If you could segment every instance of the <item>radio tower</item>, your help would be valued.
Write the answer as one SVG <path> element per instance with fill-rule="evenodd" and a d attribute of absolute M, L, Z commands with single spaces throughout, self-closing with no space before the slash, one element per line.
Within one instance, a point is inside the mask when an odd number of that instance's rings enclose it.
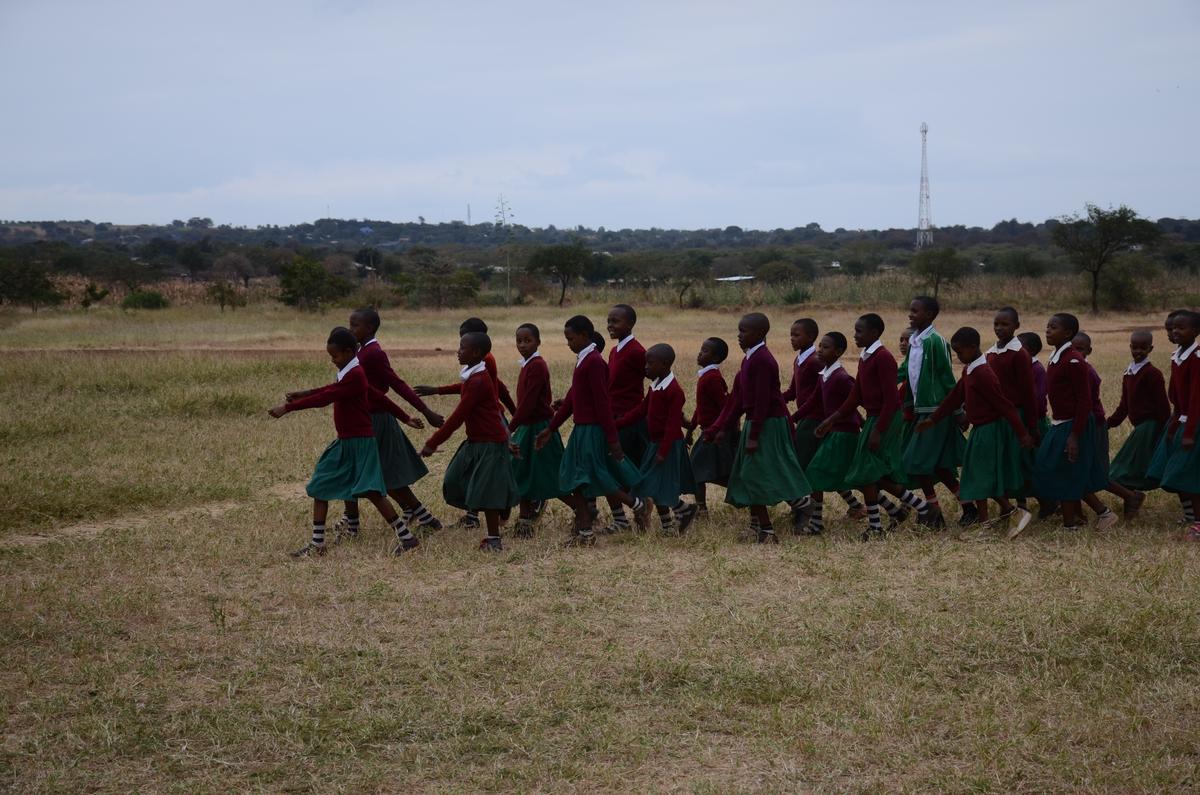
<path fill-rule="evenodd" d="M 933 243 L 930 201 L 930 192 L 927 161 L 927 141 L 928 125 L 923 122 L 920 128 L 922 144 L 921 172 L 920 187 L 917 248 L 918 250 Z"/>

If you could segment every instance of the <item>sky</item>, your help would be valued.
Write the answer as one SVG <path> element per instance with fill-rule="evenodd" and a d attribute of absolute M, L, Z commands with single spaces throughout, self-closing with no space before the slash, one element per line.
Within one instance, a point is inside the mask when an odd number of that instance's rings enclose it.
<path fill-rule="evenodd" d="M 0 75 L 4 75 L 3 121 L 0 125 L 0 219 L 161 223 L 198 216 L 233 225 L 290 224 L 326 217 L 440 221 L 491 221 L 503 194 L 517 223 L 533 227 L 791 228 L 817 222 L 826 230 L 917 226 L 921 122 L 928 123 L 933 223 L 988 227 L 1009 217 L 1034 222 L 1083 210 L 1085 203 L 1131 206 L 1146 218 L 1200 216 L 1200 1 L 948 2 L 704 2 L 400 2 L 337 0 L 166 2 L 0 0 Z"/>

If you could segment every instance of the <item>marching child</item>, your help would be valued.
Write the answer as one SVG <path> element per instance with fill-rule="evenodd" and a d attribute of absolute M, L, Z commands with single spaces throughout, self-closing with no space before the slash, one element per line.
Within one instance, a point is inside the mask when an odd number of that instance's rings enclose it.
<path fill-rule="evenodd" d="M 805 472 L 812 489 L 813 508 L 806 531 L 809 535 L 820 535 L 824 532 L 823 511 L 823 492 L 834 491 L 848 495 L 850 486 L 844 478 L 851 467 L 863 420 L 856 410 L 835 421 L 825 436 L 819 440 L 819 446 Z M 819 375 L 820 387 L 808 401 L 822 412 L 822 421 L 836 412 L 847 399 L 854 387 L 854 379 L 846 371 L 839 360 L 847 348 L 846 336 L 834 330 L 823 336 L 817 346 L 817 356 L 822 365 Z"/>
<path fill-rule="evenodd" d="M 491 351 L 491 340 L 485 333 L 469 332 L 460 337 L 458 360 L 462 367 L 460 374 L 462 385 L 459 404 L 441 427 L 428 440 L 421 451 L 421 457 L 429 457 L 462 425 L 466 425 L 466 439 L 459 447 L 447 467 L 443 483 L 443 497 L 449 505 L 484 515 L 487 534 L 478 547 L 484 552 L 501 552 L 500 524 L 501 514 L 519 502 L 520 496 L 513 476 L 508 432 L 503 423 L 493 381 L 486 371 L 485 358 Z"/>
<path fill-rule="evenodd" d="M 1170 377 L 1168 384 L 1168 399 L 1172 406 L 1172 417 L 1181 414 L 1181 406 L 1177 393 L 1177 373 L 1184 349 L 1175 338 L 1175 319 L 1188 310 L 1174 310 L 1167 315 L 1164 325 L 1168 341 L 1176 346 L 1171 356 Z M 1157 482 L 1161 480 L 1166 461 L 1174 448 L 1172 434 L 1165 429 L 1147 471 L 1148 476 Z M 1193 511 L 1192 505 L 1185 495 L 1179 493 L 1178 497 L 1180 501 L 1185 525 L 1189 526 L 1196 521 L 1197 515 Z"/>
<path fill-rule="evenodd" d="M 703 342 L 696 359 L 699 370 L 697 374 L 695 410 L 688 423 L 687 441 L 691 446 L 690 458 L 695 484 L 697 518 L 707 518 L 706 482 L 726 486 L 736 451 L 736 438 L 731 434 L 726 434 L 719 443 L 706 440 L 703 436 L 703 429 L 713 424 L 720 415 L 728 397 L 728 389 L 720 367 L 728 355 L 728 345 L 722 338 L 710 337 Z M 692 444 L 695 428 L 701 428 L 701 438 Z"/>
<path fill-rule="evenodd" d="M 1148 358 L 1153 349 L 1153 335 L 1149 330 L 1132 332 L 1129 344 L 1132 361 L 1123 373 L 1120 403 L 1106 421 L 1107 428 L 1117 428 L 1128 417 L 1134 429 L 1111 462 L 1109 476 L 1112 482 L 1132 491 L 1137 500 L 1132 506 L 1127 502 L 1125 512 L 1125 520 L 1133 519 L 1145 498 L 1144 490 L 1157 488 L 1158 483 L 1147 476 L 1150 461 L 1171 413 L 1163 375 Z"/>
<path fill-rule="evenodd" d="M 1193 522 L 1187 531 L 1186 540 L 1200 541 L 1200 523 L 1195 520 L 1200 514 L 1200 449 L 1196 444 L 1196 434 L 1200 419 L 1200 346 L 1196 343 L 1200 331 L 1200 313 L 1181 311 L 1173 318 L 1174 340 L 1179 347 L 1173 357 L 1170 392 L 1174 402 L 1174 409 L 1163 439 L 1156 450 L 1150 469 L 1151 475 L 1160 475 L 1160 484 L 1163 489 L 1177 493 L 1186 512 L 1190 509 Z"/>
<path fill-rule="evenodd" d="M 808 495 L 811 490 L 797 459 L 788 424 L 787 410 L 780 391 L 778 362 L 765 346 L 770 326 L 768 318 L 759 312 L 744 315 L 738 325 L 738 342 L 745 355 L 731 393 L 720 416 L 705 432 L 707 438 L 715 437 L 720 430 L 728 434 L 742 414 L 746 415 L 729 480 L 726 502 L 739 506 L 748 506 L 756 522 L 755 536 L 758 543 L 778 543 L 767 507 L 781 501 L 792 501 Z"/>
<path fill-rule="evenodd" d="M 816 343 L 820 336 L 818 324 L 811 318 L 802 318 L 793 322 L 790 331 L 790 344 L 796 355 L 792 363 L 792 372 L 790 385 L 783 395 L 785 405 L 794 399 L 798 410 L 790 416 L 794 426 L 793 437 L 797 458 L 802 469 L 806 469 L 817 449 L 818 441 L 812 432 L 823 418 L 819 408 L 810 408 L 805 412 L 801 411 L 820 387 L 819 371 L 823 368 L 816 354 Z M 793 532 L 802 533 L 808 524 L 813 509 L 811 498 L 806 496 L 792 505 Z"/>
<path fill-rule="evenodd" d="M 609 399 L 607 367 L 592 338 L 594 326 L 587 317 L 578 314 L 568 319 L 563 328 L 568 348 L 577 355 L 571 386 L 548 426 L 537 435 L 534 449 L 541 450 L 549 443 L 551 435 L 572 415 L 576 420 L 565 449 L 559 471 L 559 490 L 575 513 L 573 533 L 568 546 L 591 546 L 596 543 L 592 527 L 593 515 L 588 506 L 588 498 L 611 497 L 621 505 L 631 507 L 639 527 L 646 527 L 651 503 L 629 495 L 626 488 L 638 479 L 638 471 L 622 450 Z"/>
<path fill-rule="evenodd" d="M 399 542 L 392 552 L 397 555 L 418 546 L 419 542 L 385 496 L 386 484 L 380 461 L 370 409 L 373 401 L 408 424 L 415 425 L 414 421 L 398 406 L 381 393 L 373 393 L 356 356 L 358 344 L 352 331 L 339 326 L 330 333 L 326 350 L 337 371 L 337 381 L 318 389 L 293 394 L 285 403 L 269 410 L 271 417 L 279 418 L 290 412 L 333 404 L 333 418 L 338 437 L 323 451 L 305 491 L 313 500 L 313 520 L 311 541 L 290 555 L 295 558 L 323 556 L 326 550 L 325 534 L 328 505 L 331 500 L 351 501 L 363 496 L 371 501 L 395 532 Z"/>
<path fill-rule="evenodd" d="M 995 314 L 993 324 L 996 341 L 986 352 L 987 363 L 997 377 L 1004 395 L 1020 414 L 1023 423 L 1031 436 L 1036 440 L 1038 432 L 1037 401 L 1034 379 L 1033 358 L 1016 336 L 1020 325 L 1018 311 L 1012 307 L 1004 307 Z"/>
<path fill-rule="evenodd" d="M 514 453 L 513 470 L 521 500 L 519 518 L 513 532 L 519 537 L 532 537 L 540 503 L 560 496 L 558 475 L 563 453 L 561 438 L 557 432 L 551 434 L 546 446 L 539 450 L 534 449 L 534 439 L 548 424 L 553 415 L 550 373 L 544 358 L 539 354 L 540 330 L 533 323 L 524 323 L 516 329 L 516 348 L 521 355 L 517 391 L 517 406 L 509 425 Z"/>
<path fill-rule="evenodd" d="M 617 304 L 611 308 L 607 316 L 607 330 L 611 339 L 616 341 L 609 353 L 608 365 L 609 379 L 608 390 L 614 419 L 622 417 L 644 400 L 645 349 L 632 333 L 637 321 L 637 313 L 629 304 Z M 618 429 L 619 440 L 625 456 L 636 466 L 643 460 L 648 441 L 645 419 Z M 608 500 L 613 519 L 610 525 L 604 528 L 606 535 L 629 530 L 629 521 L 621 504 L 614 500 Z"/>
<path fill-rule="evenodd" d="M 643 401 L 617 420 L 618 430 L 643 420 L 647 426 L 649 443 L 639 469 L 639 476 L 629 491 L 634 495 L 652 500 L 658 509 L 664 535 L 683 534 L 697 515 L 696 505 L 685 505 L 680 495 L 695 492 L 694 477 L 681 430 L 685 396 L 671 369 L 675 359 L 674 348 L 665 344 L 656 344 L 646 351 L 645 375 L 653 382 Z"/>
<path fill-rule="evenodd" d="M 927 432 L 940 420 L 963 408 L 972 427 L 965 450 L 959 500 L 975 502 L 980 521 L 987 521 L 989 497 L 997 502 L 1000 509 L 999 521 L 1014 520 L 1007 536 L 1014 538 L 1022 532 L 1032 519 L 1032 514 L 1024 508 L 1014 508 L 1008 499 L 1022 490 L 1026 479 L 1021 466 L 1020 449 L 1034 447 L 1033 438 L 1010 400 L 1005 396 L 999 380 L 980 348 L 980 334 L 975 328 L 963 327 L 952 336 L 951 346 L 965 370 L 955 387 L 932 414 L 917 425 L 917 433 Z"/>
<path fill-rule="evenodd" d="M 1040 441 L 1050 429 L 1051 425 L 1048 410 L 1046 370 L 1038 358 L 1043 346 L 1040 336 L 1033 332 L 1024 332 L 1017 335 L 1018 340 L 1031 359 L 1031 371 L 1034 388 L 1036 424 L 1035 440 Z M 1039 497 L 1039 510 L 1037 516 L 1039 520 L 1048 518 L 1058 512 L 1059 506 L 1057 501 Z M 1034 494 L 1032 480 L 1037 450 L 1033 450 L 1033 455 L 1028 457 L 1027 465 L 1029 482 L 1028 494 Z M 1017 503 L 1024 508 L 1027 501 L 1025 497 L 1020 497 Z"/>
<path fill-rule="evenodd" d="M 1106 489 L 1122 498 L 1126 517 L 1135 512 L 1144 500 L 1144 493 L 1140 496 L 1120 485 L 1112 482 L 1109 475 L 1109 443 L 1105 412 L 1101 396 L 1101 376 L 1088 360 L 1092 352 L 1091 336 L 1081 331 L 1072 339 L 1072 345 L 1084 359 L 1087 365 L 1091 400 L 1091 408 L 1096 438 L 1096 470 L 1099 485 L 1095 491 Z M 1119 518 L 1094 492 L 1083 499 L 1097 514 L 1096 529 L 1106 529 L 1119 522 Z"/>

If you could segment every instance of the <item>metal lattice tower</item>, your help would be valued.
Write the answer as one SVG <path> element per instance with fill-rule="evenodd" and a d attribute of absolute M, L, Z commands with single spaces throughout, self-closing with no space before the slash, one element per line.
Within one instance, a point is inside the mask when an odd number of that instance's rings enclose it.
<path fill-rule="evenodd" d="M 920 128 L 921 136 L 921 170 L 919 204 L 917 250 L 933 244 L 930 198 L 930 191 L 927 160 L 927 141 L 928 125 L 923 122 Z"/>

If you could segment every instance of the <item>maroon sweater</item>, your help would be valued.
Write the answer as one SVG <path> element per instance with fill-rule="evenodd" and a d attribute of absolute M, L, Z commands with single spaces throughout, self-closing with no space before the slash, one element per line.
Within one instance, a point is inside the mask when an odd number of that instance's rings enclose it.
<path fill-rule="evenodd" d="M 854 379 L 843 367 L 839 367 L 824 379 L 818 378 L 820 386 L 809 398 L 804 405 L 798 408 L 797 413 L 807 416 L 818 414 L 822 420 L 834 414 L 843 404 L 854 388 Z M 835 432 L 858 433 L 862 425 L 862 419 L 858 412 L 854 410 L 843 416 L 839 414 L 831 429 Z"/>
<path fill-rule="evenodd" d="M 1036 432 L 1038 416 L 1037 398 L 1034 381 L 1032 357 L 1022 346 L 1017 350 L 1003 350 L 997 353 L 987 353 L 987 362 L 999 381 L 1002 391 L 1011 404 L 1022 412 L 1026 426 L 1031 433 Z"/>
<path fill-rule="evenodd" d="M 1045 368 L 1039 360 L 1032 363 L 1032 374 L 1034 386 L 1035 398 L 1036 415 L 1038 419 L 1047 416 L 1048 410 L 1047 377 Z"/>
<path fill-rule="evenodd" d="M 1173 368 L 1172 385 L 1177 402 L 1173 419 L 1177 420 L 1183 416 L 1187 416 L 1184 434 L 1186 438 L 1194 439 L 1200 422 L 1200 349 L 1198 349 Z"/>
<path fill-rule="evenodd" d="M 1164 423 L 1169 419 L 1171 412 L 1167 397 L 1163 374 L 1149 361 L 1133 374 L 1127 373 L 1123 375 L 1120 401 L 1115 411 L 1106 421 L 1109 428 L 1118 427 L 1127 417 L 1135 427 L 1148 420 Z"/>
<path fill-rule="evenodd" d="M 1077 437 L 1081 435 L 1086 427 L 1088 417 L 1092 408 L 1091 390 L 1086 360 L 1068 344 L 1058 361 L 1047 365 L 1047 395 L 1052 419 L 1056 421 L 1073 420 L 1071 435 Z"/>
<path fill-rule="evenodd" d="M 1098 372 L 1090 363 L 1087 363 L 1088 371 L 1089 386 L 1091 393 L 1091 411 L 1092 415 L 1100 425 L 1105 423 L 1105 411 L 1102 403 L 1101 394 L 1101 386 L 1102 380 Z"/>
<path fill-rule="evenodd" d="M 334 424 L 339 438 L 374 437 L 374 432 L 371 419 L 372 406 L 379 406 L 378 410 L 391 414 L 401 420 L 409 420 L 409 416 L 383 393 L 371 387 L 361 364 L 349 370 L 341 380 L 319 388 L 311 394 L 285 404 L 287 412 L 326 406 L 332 403 Z"/>
<path fill-rule="evenodd" d="M 554 415 L 551 408 L 552 393 L 549 369 L 545 360 L 539 355 L 525 363 L 520 371 L 517 384 L 517 407 L 510 422 L 510 430 L 515 431 L 518 426 L 532 424 L 549 419 Z"/>
<path fill-rule="evenodd" d="M 688 424 L 691 429 L 698 427 L 703 430 L 713 424 L 719 416 L 726 402 L 728 395 L 727 385 L 720 370 L 710 370 L 699 378 L 696 385 L 696 404 L 694 412 Z"/>
<path fill-rule="evenodd" d="M 501 419 L 500 409 L 491 377 L 485 370 L 471 375 L 462 385 L 460 402 L 452 413 L 427 441 L 427 446 L 435 449 L 449 439 L 456 429 L 465 424 L 467 440 L 471 442 L 507 442 L 509 437 Z"/>
<path fill-rule="evenodd" d="M 572 383 L 559 409 L 550 422 L 549 429 L 554 430 L 560 427 L 568 417 L 574 416 L 576 425 L 601 425 L 609 444 L 618 442 L 617 430 L 608 392 L 608 368 L 601 354 L 593 350 L 575 367 L 572 377 Z"/>
<path fill-rule="evenodd" d="M 763 422 L 769 418 L 789 416 L 780 389 L 778 362 L 764 345 L 750 357 L 744 358 L 725 405 L 714 424 L 713 432 L 722 428 L 731 429 L 736 425 L 736 420 L 744 414 L 751 423 L 749 437 L 756 440 L 760 437 Z"/>
<path fill-rule="evenodd" d="M 943 400 L 930 418 L 935 422 L 950 416 L 961 407 L 965 409 L 967 419 L 975 428 L 1002 419 L 1007 420 L 1019 438 L 1029 431 L 1023 423 L 1015 407 L 1004 393 L 998 376 L 986 360 L 972 369 L 964 366 L 962 376 L 954 388 Z"/>
<path fill-rule="evenodd" d="M 644 418 L 647 422 L 647 430 L 650 441 L 658 445 L 657 456 L 663 459 L 674 442 L 683 438 L 681 428 L 683 421 L 682 413 L 685 400 L 685 395 L 677 380 L 673 380 L 664 390 L 648 390 L 643 401 L 631 409 L 615 422 L 619 428 L 634 424 Z"/>
<path fill-rule="evenodd" d="M 608 392 L 614 418 L 622 416 L 642 401 L 644 396 L 645 364 L 645 348 L 635 339 L 631 339 L 620 351 L 615 343 L 610 350 L 608 364 L 609 375 Z"/>
<path fill-rule="evenodd" d="M 390 364 L 389 358 L 376 340 L 372 340 L 358 349 L 357 356 L 371 386 L 382 393 L 387 393 L 390 387 L 403 399 L 422 413 L 428 411 L 427 405 L 404 380 L 397 375 Z M 375 412 L 387 411 L 374 399 L 371 410 Z"/>
<path fill-rule="evenodd" d="M 819 374 L 823 367 L 814 349 L 802 365 L 797 365 L 795 355 L 792 359 L 792 379 L 788 388 L 783 394 L 782 398 L 786 406 L 788 401 L 795 400 L 798 410 L 790 416 L 793 422 L 798 422 L 802 420 L 820 420 L 824 418 L 818 415 L 816 409 L 810 410 L 809 414 L 804 414 L 803 407 L 812 395 L 820 391 L 820 379 Z"/>
<path fill-rule="evenodd" d="M 484 358 L 485 369 L 492 382 L 493 390 L 501 404 L 512 413 L 516 413 L 516 407 L 506 386 L 499 378 L 497 364 L 493 355 L 490 351 Z M 437 387 L 437 394 L 461 394 L 465 384 L 461 382 Z"/>
<path fill-rule="evenodd" d="M 880 345 L 866 360 L 860 360 L 857 378 L 850 393 L 837 411 L 839 418 L 852 412 L 861 405 L 869 417 L 878 417 L 876 428 L 882 433 L 887 430 L 901 404 L 900 393 L 897 389 L 897 362 L 885 346 Z"/>

